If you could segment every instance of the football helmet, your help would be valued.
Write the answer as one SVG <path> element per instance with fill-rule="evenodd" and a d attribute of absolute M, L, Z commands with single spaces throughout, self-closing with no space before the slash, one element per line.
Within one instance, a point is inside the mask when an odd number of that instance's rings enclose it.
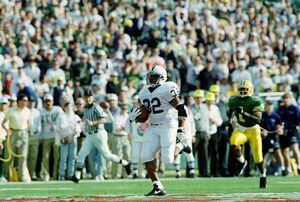
<path fill-rule="evenodd" d="M 156 65 L 155 64 L 147 74 L 146 82 L 147 80 L 147 85 L 158 85 L 164 83 L 167 79 L 167 74 L 166 70 L 162 66 Z"/>
<path fill-rule="evenodd" d="M 240 97 L 245 97 L 252 96 L 254 92 L 254 88 L 252 82 L 248 80 L 244 80 L 239 84 L 238 89 L 238 93 Z"/>

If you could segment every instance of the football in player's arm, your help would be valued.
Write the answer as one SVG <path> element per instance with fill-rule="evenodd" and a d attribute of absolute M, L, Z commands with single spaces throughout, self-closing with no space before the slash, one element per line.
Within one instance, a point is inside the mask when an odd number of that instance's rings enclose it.
<path fill-rule="evenodd" d="M 234 125 L 234 129 L 230 139 L 230 144 L 236 155 L 239 163 L 237 166 L 237 174 L 241 175 L 247 165 L 247 162 L 244 157 L 242 153 L 241 145 L 242 145 L 249 141 L 253 156 L 255 164 L 256 164 L 261 174 L 260 179 L 260 188 L 266 188 L 266 171 L 265 166 L 263 162 L 262 145 L 261 132 L 260 125 L 262 114 L 263 109 L 264 111 L 264 106 L 263 102 L 259 97 L 253 96 L 254 89 L 252 84 L 249 80 L 244 80 L 239 84 L 238 91 L 238 95 L 231 96 L 228 102 L 229 110 L 229 117 L 231 124 L 233 121 L 233 117 L 235 117 L 237 123 L 233 124 Z"/>

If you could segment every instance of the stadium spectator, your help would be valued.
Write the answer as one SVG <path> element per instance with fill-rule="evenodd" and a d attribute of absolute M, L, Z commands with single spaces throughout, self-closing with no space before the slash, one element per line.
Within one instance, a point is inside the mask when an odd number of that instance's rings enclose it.
<path fill-rule="evenodd" d="M 217 73 L 215 69 L 213 68 L 212 59 L 208 58 L 207 57 L 205 68 L 202 70 L 200 72 L 197 78 L 197 87 L 204 90 L 208 90 L 211 85 L 216 84 L 219 80 L 218 74 Z"/>
<path fill-rule="evenodd" d="M 194 93 L 195 100 L 194 104 L 190 106 L 190 108 L 193 114 L 195 122 L 196 134 L 196 141 L 193 147 L 194 157 L 196 153 L 198 157 L 198 164 L 199 176 L 204 177 L 208 177 L 208 145 L 209 117 L 209 111 L 207 106 L 203 101 L 204 95 L 204 91 L 202 90 L 196 90 Z"/>
<path fill-rule="evenodd" d="M 0 129 L 1 133 L 0 140 L 0 158 L 2 159 L 6 159 L 7 157 L 6 152 L 7 150 L 6 146 L 7 138 L 7 134 L 8 124 L 7 120 L 5 123 L 5 112 L 7 109 L 8 99 L 4 97 L 1 97 L 0 100 Z M 2 160 L 0 162 L 0 182 L 7 182 L 6 175 L 6 171 L 5 167 L 6 162 Z"/>
<path fill-rule="evenodd" d="M 275 175 L 279 173 L 278 170 L 283 171 L 285 171 L 284 161 L 280 146 L 279 137 L 279 135 L 283 135 L 283 125 L 280 117 L 274 110 L 274 105 L 273 101 L 267 100 L 265 105 L 266 107 L 266 111 L 262 113 L 262 118 L 261 127 L 263 128 L 262 131 L 261 136 L 262 134 L 263 148 L 264 162 L 267 162 L 267 157 L 268 153 L 273 154 L 274 154 L 279 166 L 279 169 L 274 168 L 273 174 Z M 268 165 L 267 168 L 268 170 Z"/>
<path fill-rule="evenodd" d="M 280 137 L 280 145 L 283 150 L 284 161 L 286 169 L 282 171 L 284 176 L 287 175 L 291 174 L 292 170 L 291 171 L 290 154 L 290 147 L 293 152 L 296 162 L 298 171 L 300 171 L 300 164 L 299 143 L 299 136 L 297 128 L 300 122 L 300 115 L 299 108 L 296 106 L 292 104 L 292 97 L 290 93 L 285 93 L 283 97 L 283 106 L 278 107 L 277 112 L 279 115 L 284 124 L 284 135 Z"/>
<path fill-rule="evenodd" d="M 209 115 L 209 121 L 208 138 L 209 140 L 208 145 L 210 161 L 210 175 L 216 177 L 220 176 L 219 175 L 218 162 L 219 164 L 219 153 L 218 149 L 219 145 L 219 138 L 217 132 L 217 128 L 221 125 L 223 121 L 221 116 L 220 111 L 217 105 L 215 105 L 215 94 L 212 92 L 207 92 L 205 96 L 206 104 L 208 109 Z"/>
<path fill-rule="evenodd" d="M 58 121 L 59 125 L 57 125 L 57 130 L 60 137 L 60 143 L 61 141 L 60 150 L 60 158 L 58 174 L 59 174 L 58 179 L 59 180 L 71 179 L 74 174 L 75 168 L 75 159 L 77 155 L 77 138 L 81 131 L 81 120 L 79 116 L 74 113 L 73 106 L 68 98 L 63 98 L 63 96 L 60 100 L 60 105 L 63 109 L 63 113 L 59 114 Z"/>
<path fill-rule="evenodd" d="M 41 121 L 40 110 L 38 110 L 35 106 L 35 102 L 34 97 L 29 97 L 28 100 L 28 106 L 31 115 L 30 118 L 31 119 L 29 128 L 28 132 L 29 134 L 28 153 L 28 157 L 27 161 L 29 173 L 32 180 L 36 180 L 36 176 L 35 171 L 37 160 L 38 150 L 40 137 L 41 129 Z"/>
<path fill-rule="evenodd" d="M 17 162 L 18 176 L 19 181 L 30 182 L 31 180 L 29 174 L 27 165 L 28 147 L 28 130 L 31 124 L 30 122 L 31 120 L 30 118 L 31 114 L 29 109 L 27 108 L 28 98 L 25 94 L 20 94 L 17 98 L 17 106 L 9 108 L 5 113 L 5 120 L 9 120 L 9 128 L 11 132 L 10 137 L 10 144 L 9 146 L 11 150 L 12 154 L 11 160 L 9 161 L 8 168 L 8 177 L 10 181 L 13 177 L 13 173 L 14 163 Z"/>
<path fill-rule="evenodd" d="M 130 160 L 130 152 L 131 146 L 130 148 L 129 136 L 126 130 L 125 129 L 126 122 L 128 118 L 128 111 L 127 104 L 123 103 L 120 108 L 119 112 L 115 114 L 114 113 L 113 132 L 113 139 L 112 152 L 118 156 L 119 157 L 128 160 Z M 121 176 L 125 177 L 123 173 L 119 172 L 121 171 L 118 166 L 113 163 L 112 170 L 112 177 L 115 178 L 120 178 Z"/>
<path fill-rule="evenodd" d="M 63 112 L 63 110 L 58 106 L 54 106 L 53 103 L 53 96 L 50 94 L 46 94 L 43 98 L 44 106 L 41 112 L 41 122 L 42 128 L 41 135 L 41 139 L 43 146 L 43 155 L 42 159 L 43 165 L 43 178 L 45 181 L 49 181 L 51 176 L 55 180 L 57 179 L 58 175 L 57 176 L 59 161 L 59 152 L 60 138 L 57 130 L 59 125 L 60 125 L 59 121 L 59 117 Z M 51 150 L 53 153 L 52 175 L 50 175 L 50 154 Z"/>

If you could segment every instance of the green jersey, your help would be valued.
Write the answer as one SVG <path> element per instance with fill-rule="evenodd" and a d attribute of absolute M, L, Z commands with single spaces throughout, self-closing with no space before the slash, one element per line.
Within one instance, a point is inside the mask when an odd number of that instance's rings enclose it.
<path fill-rule="evenodd" d="M 244 112 L 246 112 L 253 115 L 255 112 L 264 110 L 264 106 L 263 102 L 259 97 L 253 96 L 243 98 L 235 95 L 236 96 L 231 96 L 228 102 L 228 104 L 229 108 L 233 110 L 237 107 L 242 107 Z M 246 127 L 251 127 L 255 125 L 251 120 L 242 114 L 234 112 L 238 122 L 241 126 Z"/>

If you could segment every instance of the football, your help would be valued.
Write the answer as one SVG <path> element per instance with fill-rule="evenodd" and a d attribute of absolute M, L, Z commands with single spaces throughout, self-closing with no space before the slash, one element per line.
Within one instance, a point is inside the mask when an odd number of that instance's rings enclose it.
<path fill-rule="evenodd" d="M 150 111 L 148 111 L 144 105 L 141 105 L 140 108 L 141 114 L 136 118 L 136 122 L 138 122 L 142 123 L 146 121 L 147 120 L 150 113 Z"/>

